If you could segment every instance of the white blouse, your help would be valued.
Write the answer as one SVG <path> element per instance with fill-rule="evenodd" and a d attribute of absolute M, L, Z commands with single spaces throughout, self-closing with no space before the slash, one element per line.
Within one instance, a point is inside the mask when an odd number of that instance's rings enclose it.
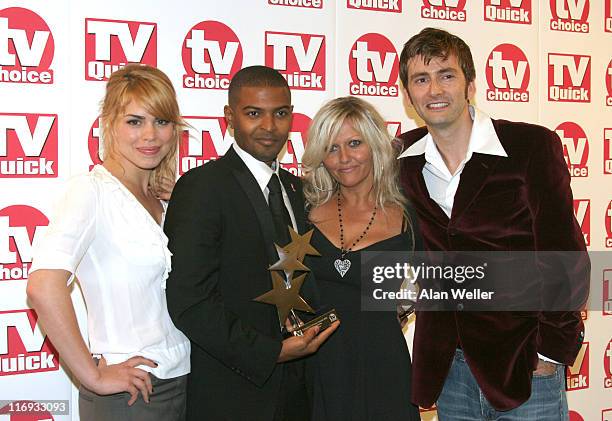
<path fill-rule="evenodd" d="M 89 174 L 73 177 L 63 198 L 58 204 L 46 234 L 35 246 L 31 272 L 40 269 L 63 269 L 71 272 L 79 279 L 87 307 L 89 343 L 92 354 L 103 355 L 109 364 L 121 363 L 136 355 L 148 358 L 158 363 L 158 367 L 138 366 L 160 378 L 174 378 L 188 373 L 190 369 L 190 342 L 172 323 L 167 310 L 165 285 L 171 266 L 171 254 L 167 247 L 168 239 L 160 226 L 125 186 L 102 166 L 96 165 Z"/>

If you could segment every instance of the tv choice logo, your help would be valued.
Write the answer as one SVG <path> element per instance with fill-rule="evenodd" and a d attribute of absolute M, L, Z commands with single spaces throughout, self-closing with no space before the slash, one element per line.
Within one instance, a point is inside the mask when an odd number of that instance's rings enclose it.
<path fill-rule="evenodd" d="M 323 6 L 323 0 L 268 0 L 268 4 L 272 5 L 287 6 L 297 7 L 321 9 Z"/>
<path fill-rule="evenodd" d="M 92 81 L 107 81 L 111 73 L 129 63 L 136 63 L 157 66 L 157 24 L 150 22 L 126 21 L 89 18 L 85 18 L 85 79 Z"/>
<path fill-rule="evenodd" d="M 54 114 L 32 114 L 0 113 L 0 178 L 57 178 L 58 166 L 58 116 Z"/>
<path fill-rule="evenodd" d="M 367 33 L 357 39 L 351 48 L 349 59 L 349 70 L 351 78 L 349 89 L 350 95 L 371 96 L 398 97 L 398 88 L 397 84 L 398 74 L 398 55 L 392 43 L 383 35 L 375 33 Z"/>
<path fill-rule="evenodd" d="M 243 54 L 241 42 L 231 28 L 218 21 L 202 21 L 192 27 L 187 34 L 182 45 L 182 59 L 185 72 L 183 76 L 183 88 L 205 89 L 227 90 L 234 74 L 242 68 Z"/>
<path fill-rule="evenodd" d="M 486 94 L 487 100 L 492 101 L 525 102 L 529 102 L 529 96 L 530 68 L 529 63 L 523 51 L 518 47 L 512 44 L 500 44 L 492 50 L 487 60 L 486 75 L 488 87 Z"/>
<path fill-rule="evenodd" d="M 33 244 L 46 232 L 49 220 L 42 212 L 35 208 L 25 205 L 11 205 L 0 210 L 0 281 L 26 280 L 29 274 L 32 260 Z"/>
<path fill-rule="evenodd" d="M 324 35 L 289 33 L 266 31 L 265 36 L 266 41 L 265 48 L 265 65 L 279 71 L 286 79 L 290 88 L 300 90 L 325 90 L 326 84 L 326 48 Z"/>
<path fill-rule="evenodd" d="M 531 0 L 484 0 L 484 21 L 511 23 L 524 24 L 532 24 L 532 5 Z"/>
<path fill-rule="evenodd" d="M 570 173 L 571 177 L 588 177 L 588 167 L 589 145 L 587 137 L 583 129 L 577 124 L 573 122 L 564 122 L 557 126 L 555 130 L 562 143 L 564 157 Z"/>
<path fill-rule="evenodd" d="M 189 116 L 184 118 L 190 127 L 184 131 L 179 146 L 179 174 L 181 175 L 191 169 L 223 156 L 234 142 L 224 117 L 217 117 Z M 282 167 L 297 176 L 301 176 L 301 164 L 307 138 L 307 134 L 311 119 L 306 115 L 298 113 L 293 113 L 293 122 L 288 141 L 286 145 L 279 154 L 279 161 Z"/>
<path fill-rule="evenodd" d="M 569 391 L 584 389 L 589 388 L 589 342 L 583 342 L 573 365 L 566 367 L 566 390 Z"/>
<path fill-rule="evenodd" d="M 467 17 L 465 9 L 467 0 L 422 0 L 423 5 L 421 8 L 421 18 L 441 20 L 465 22 Z"/>
<path fill-rule="evenodd" d="M 548 97 L 549 101 L 565 102 L 590 102 L 591 94 L 591 56 L 566 54 L 548 53 Z"/>
<path fill-rule="evenodd" d="M 28 9 L 17 7 L 13 7 L 0 10 L 0 83 L 26 83 L 53 84 L 54 72 L 50 67 L 54 57 L 54 39 L 49 27 L 42 17 Z"/>
<path fill-rule="evenodd" d="M 612 106 L 612 60 L 611 60 L 607 67 L 604 79 L 605 79 L 605 83 L 607 92 L 606 99 L 606 105 L 608 106 Z"/>
<path fill-rule="evenodd" d="M 610 0 L 604 0 L 605 2 L 604 28 L 605 32 L 612 32 L 612 1 Z"/>
<path fill-rule="evenodd" d="M 30 309 L 17 310 L 0 312 L 0 376 L 17 375 L 59 370 L 59 355 L 53 346 L 39 328 L 35 311 Z"/>
<path fill-rule="evenodd" d="M 603 145 L 604 149 L 603 153 L 604 167 L 604 174 L 612 174 L 612 128 L 604 128 L 604 134 Z"/>
<path fill-rule="evenodd" d="M 612 248 L 612 201 L 610 201 L 605 211 L 604 218 L 604 223 L 606 232 L 606 236 L 605 243 L 606 248 Z"/>
<path fill-rule="evenodd" d="M 611 339 L 604 350 L 603 360 L 604 374 L 604 388 L 612 388 L 612 339 Z"/>
<path fill-rule="evenodd" d="M 569 413 L 569 420 L 572 421 L 584 421 L 584 419 L 580 414 L 573 410 L 570 410 Z"/>
<path fill-rule="evenodd" d="M 347 8 L 354 9 L 358 9 L 375 11 L 390 12 L 401 13 L 402 9 L 402 0 L 346 0 Z"/>
<path fill-rule="evenodd" d="M 589 32 L 589 25 L 588 20 L 590 4 L 590 0 L 549 0 L 552 17 L 550 21 L 550 29 L 556 31 L 587 33 Z"/>
<path fill-rule="evenodd" d="M 573 203 L 574 213 L 577 220 L 581 228 L 584 238 L 586 245 L 589 246 L 590 244 L 590 235 L 591 231 L 590 222 L 590 199 L 574 199 Z"/>

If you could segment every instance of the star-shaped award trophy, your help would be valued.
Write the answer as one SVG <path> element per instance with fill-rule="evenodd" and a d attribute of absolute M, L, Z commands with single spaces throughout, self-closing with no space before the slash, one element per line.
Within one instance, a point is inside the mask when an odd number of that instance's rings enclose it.
<path fill-rule="evenodd" d="M 300 336 L 309 328 L 320 324 L 322 331 L 330 326 L 334 321 L 339 320 L 335 309 L 330 310 L 310 320 L 304 325 L 293 310 L 298 310 L 313 314 L 315 313 L 311 306 L 299 295 L 301 287 L 310 269 L 302 263 L 306 255 L 312 255 L 319 256 L 320 254 L 315 248 L 310 245 L 313 229 L 303 235 L 298 234 L 292 227 L 288 227 L 291 240 L 284 248 L 275 244 L 279 260 L 270 267 L 273 289 L 255 298 L 254 301 L 276 305 L 281 330 L 288 335 Z M 284 326 L 288 318 L 292 328 L 290 331 Z M 295 272 L 303 272 L 295 277 Z"/>

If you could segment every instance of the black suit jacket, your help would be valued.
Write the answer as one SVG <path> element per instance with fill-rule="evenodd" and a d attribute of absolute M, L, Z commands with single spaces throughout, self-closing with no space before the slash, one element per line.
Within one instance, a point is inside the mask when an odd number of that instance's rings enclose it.
<path fill-rule="evenodd" d="M 400 180 L 405 192 L 417 211 L 426 249 L 437 251 L 457 250 L 480 251 L 586 251 L 584 239 L 574 215 L 569 173 L 563 158 L 561 142 L 555 133 L 540 126 L 493 119 L 494 128 L 508 158 L 476 153 L 463 168 L 450 219 L 429 195 L 422 173 L 425 162 L 424 154 L 401 158 Z M 513 313 L 509 311 L 493 312 L 417 312 L 413 352 L 413 374 L 412 401 L 423 407 L 430 407 L 437 399 L 442 389 L 457 346 L 461 345 L 467 362 L 485 396 L 497 410 L 508 410 L 518 406 L 530 397 L 532 372 L 536 367 L 539 353 L 564 364 L 572 364 L 580 348 L 584 327 L 578 311 Z M 588 295 L 589 281 L 589 257 L 576 252 L 575 266 L 559 261 L 553 267 L 540 265 L 541 288 L 550 291 L 563 287 L 570 291 L 572 303 L 585 303 Z M 427 134 L 427 128 L 420 128 L 400 135 L 407 148 Z M 507 271 L 519 270 L 515 266 Z"/>
<path fill-rule="evenodd" d="M 270 290 L 272 285 L 268 265 L 278 259 L 273 244 L 273 222 L 267 203 L 253 175 L 232 147 L 224 157 L 189 171 L 179 179 L 174 189 L 165 221 L 165 230 L 169 238 L 169 247 L 172 254 L 172 269 L 167 284 L 168 309 L 175 324 L 191 340 L 191 373 L 189 377 L 187 401 L 189 419 L 234 420 L 270 420 L 274 415 L 284 365 L 276 363 L 282 340 L 275 306 L 252 301 L 258 296 Z M 289 197 L 299 231 L 304 229 L 304 206 L 300 179 L 281 169 L 280 178 Z"/>

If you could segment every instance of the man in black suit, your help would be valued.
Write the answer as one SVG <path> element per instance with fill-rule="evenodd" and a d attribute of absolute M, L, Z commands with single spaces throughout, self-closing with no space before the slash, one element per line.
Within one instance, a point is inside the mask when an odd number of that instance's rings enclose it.
<path fill-rule="evenodd" d="M 277 71 L 264 66 L 250 66 L 236 73 L 229 87 L 229 102 L 224 111 L 229 130 L 233 130 L 235 143 L 224 157 L 192 170 L 181 177 L 174 188 L 165 222 L 172 258 L 172 270 L 167 285 L 168 308 L 175 324 L 191 341 L 191 373 L 188 380 L 187 415 L 188 420 L 309 420 L 309 406 L 304 386 L 302 361 L 288 362 L 314 353 L 336 326 L 319 333 L 318 328 L 308 329 L 304 335 L 282 339 L 276 307 L 252 300 L 271 289 L 272 283 L 268 266 L 279 259 L 274 246 L 283 235 L 273 215 L 272 202 L 285 204 L 287 221 L 300 233 L 305 227 L 304 205 L 300 179 L 279 168 L 277 155 L 286 143 L 292 122 L 291 94 L 286 81 Z"/>

